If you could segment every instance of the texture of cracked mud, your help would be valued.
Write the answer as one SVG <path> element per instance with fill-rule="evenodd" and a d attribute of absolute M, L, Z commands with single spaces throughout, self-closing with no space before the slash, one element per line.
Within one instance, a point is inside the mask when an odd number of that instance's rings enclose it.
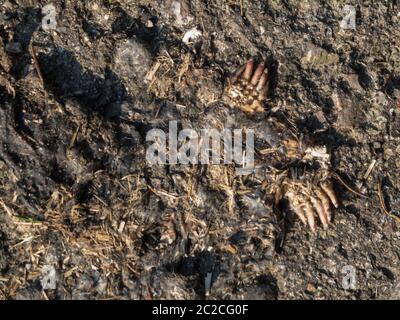
<path fill-rule="evenodd" d="M 343 1 L 195 1 L 177 0 L 99 1 L 56 1 L 57 31 L 42 31 L 42 8 L 47 1 L 2 0 L 0 15 L 0 298 L 23 299 L 188 299 L 201 298 L 244 299 L 399 299 L 399 250 L 400 170 L 400 42 L 400 10 L 395 1 L 352 1 L 357 10 L 356 29 L 341 30 Z M 275 210 L 267 190 L 274 181 L 268 159 L 258 154 L 256 160 L 259 169 L 251 176 L 235 176 L 233 166 L 149 166 L 145 160 L 147 132 L 153 128 L 167 129 L 169 120 L 177 120 L 182 128 L 200 128 L 223 125 L 256 129 L 256 149 L 264 149 L 269 126 L 267 118 L 249 117 L 241 111 L 228 108 L 222 98 L 227 78 L 250 57 L 266 61 L 271 76 L 266 111 L 281 119 L 299 135 L 309 136 L 330 151 L 332 169 L 342 181 L 333 180 L 340 203 L 329 229 L 318 228 L 314 235 L 290 210 Z M 346 265 L 354 269 L 356 282 L 350 291 L 343 287 Z M 38 75 L 29 45 L 34 46 L 43 81 Z"/>

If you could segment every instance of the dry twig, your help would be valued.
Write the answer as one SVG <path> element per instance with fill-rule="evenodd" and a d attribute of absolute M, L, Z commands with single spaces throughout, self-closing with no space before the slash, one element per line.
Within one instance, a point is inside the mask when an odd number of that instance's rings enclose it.
<path fill-rule="evenodd" d="M 378 189 L 378 195 L 381 207 L 384 213 L 390 217 L 394 219 L 398 222 L 400 222 L 400 217 L 397 216 L 387 211 L 382 191 L 382 187 L 381 186 L 382 182 L 378 182 L 377 191 Z"/>
<path fill-rule="evenodd" d="M 356 191 L 346 184 L 338 174 L 334 173 L 333 176 L 335 178 L 344 186 L 351 192 L 359 196 L 364 198 L 368 198 L 367 196 L 357 191 Z"/>

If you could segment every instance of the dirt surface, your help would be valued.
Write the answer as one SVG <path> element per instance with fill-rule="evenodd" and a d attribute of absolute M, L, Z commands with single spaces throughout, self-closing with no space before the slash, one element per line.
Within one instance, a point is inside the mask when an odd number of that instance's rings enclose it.
<path fill-rule="evenodd" d="M 43 30 L 41 9 L 47 1 L 0 0 L 0 299 L 400 299 L 399 229 L 400 191 L 400 1 L 351 1 L 356 10 L 356 30 L 340 28 L 345 1 L 234 1 L 139 0 L 135 1 L 55 1 L 57 30 Z M 232 166 L 192 165 L 149 166 L 146 161 L 146 133 L 153 128 L 167 129 L 169 120 L 177 120 L 181 127 L 202 128 L 221 116 L 228 107 L 220 101 L 229 74 L 251 57 L 265 60 L 272 75 L 266 111 L 285 118 L 297 131 L 328 147 L 332 155 L 332 170 L 338 175 L 334 185 L 341 204 L 334 212 L 334 223 L 326 230 L 319 228 L 315 235 L 288 211 L 277 215 L 265 190 L 268 183 L 269 162 L 257 155 L 258 172 L 248 176 L 234 176 Z M 231 110 L 237 126 L 263 127 L 265 119 L 249 118 L 239 110 Z M 351 288 L 344 286 L 348 269 L 355 274 Z M 188 42 L 184 35 L 192 29 L 200 36 Z"/>

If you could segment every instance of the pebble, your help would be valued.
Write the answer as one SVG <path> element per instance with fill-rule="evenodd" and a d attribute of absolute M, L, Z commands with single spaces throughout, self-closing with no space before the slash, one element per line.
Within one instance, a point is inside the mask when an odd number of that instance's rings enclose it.
<path fill-rule="evenodd" d="M 380 149 L 381 147 L 381 143 L 379 142 L 374 142 L 373 145 L 374 149 Z"/>
<path fill-rule="evenodd" d="M 57 285 L 57 281 L 56 276 L 57 276 L 55 268 L 53 265 L 47 265 L 42 268 L 42 277 L 41 281 L 42 289 L 45 290 L 55 290 Z"/>
<path fill-rule="evenodd" d="M 175 22 L 178 26 L 182 26 L 188 24 L 194 19 L 189 13 L 189 7 L 187 1 L 181 1 L 183 0 L 179 1 L 173 1 L 171 5 L 170 10 L 172 14 L 175 18 Z"/>
<path fill-rule="evenodd" d="M 153 28 L 154 27 L 154 23 L 150 20 L 149 19 L 146 23 L 146 27 L 149 28 Z"/>
<path fill-rule="evenodd" d="M 363 90 L 362 86 L 360 84 L 358 79 L 358 75 L 353 73 L 354 74 L 349 74 L 344 76 L 344 78 L 347 82 L 351 88 L 362 92 Z"/>
<path fill-rule="evenodd" d="M 330 41 L 331 40 L 333 36 L 333 32 L 331 28 L 329 27 L 328 26 L 325 30 L 325 34 L 328 41 Z"/>
<path fill-rule="evenodd" d="M 6 51 L 11 54 L 21 54 L 23 52 L 22 45 L 18 42 L 11 42 L 6 45 Z"/>
<path fill-rule="evenodd" d="M 384 154 L 384 159 L 387 160 L 388 160 L 395 155 L 392 149 L 385 149 Z"/>
<path fill-rule="evenodd" d="M 317 289 L 313 284 L 309 283 L 307 286 L 306 291 L 309 293 L 313 294 L 318 291 L 317 290 Z"/>
<path fill-rule="evenodd" d="M 202 36 L 202 32 L 196 28 L 191 28 L 193 29 L 188 30 L 185 34 L 183 38 L 183 42 L 186 44 L 190 44 L 191 43 Z"/>

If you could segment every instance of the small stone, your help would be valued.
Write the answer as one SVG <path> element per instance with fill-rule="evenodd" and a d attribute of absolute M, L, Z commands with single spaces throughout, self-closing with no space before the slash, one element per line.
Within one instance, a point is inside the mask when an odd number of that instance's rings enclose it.
<path fill-rule="evenodd" d="M 318 120 L 321 124 L 325 124 L 327 121 L 323 111 L 321 110 L 320 110 L 316 112 L 315 115 Z"/>
<path fill-rule="evenodd" d="M 6 45 L 6 51 L 11 54 L 21 54 L 23 52 L 21 44 L 18 42 L 11 42 Z"/>
<path fill-rule="evenodd" d="M 318 291 L 317 290 L 317 289 L 313 284 L 309 283 L 307 286 L 306 291 L 308 293 L 313 294 Z"/>
<path fill-rule="evenodd" d="M 325 67 L 328 66 L 336 66 L 339 62 L 339 57 L 338 55 L 334 53 L 330 53 L 322 48 L 314 46 L 309 46 L 309 48 L 306 53 L 304 57 L 301 60 L 301 64 L 304 66 Z"/>
<path fill-rule="evenodd" d="M 106 292 L 107 286 L 107 280 L 106 280 L 102 277 L 100 277 L 97 282 L 96 289 L 97 293 L 101 295 L 102 295 Z"/>
<path fill-rule="evenodd" d="M 201 37 L 202 36 L 202 32 L 196 28 L 191 28 L 193 29 L 188 30 L 185 34 L 183 38 L 183 42 L 186 44 L 189 44 L 193 42 L 197 39 Z"/>
<path fill-rule="evenodd" d="M 331 28 L 329 27 L 328 26 L 325 30 L 325 33 L 327 40 L 331 41 L 329 40 L 331 40 L 333 36 L 333 32 Z"/>
<path fill-rule="evenodd" d="M 172 1 L 171 5 L 170 6 L 170 12 L 175 19 L 174 20 L 176 25 L 179 26 L 183 26 L 188 24 L 194 19 L 189 13 L 189 6 L 187 2 L 187 0 L 182 0 L 178 1 Z"/>
<path fill-rule="evenodd" d="M 146 23 L 146 27 L 149 28 L 153 28 L 154 27 L 154 23 L 150 20 L 149 19 Z"/>
<path fill-rule="evenodd" d="M 352 89 L 359 91 L 363 91 L 363 89 L 359 82 L 358 75 L 356 74 L 347 74 L 349 75 L 345 75 L 344 78 Z"/>
<path fill-rule="evenodd" d="M 41 281 L 42 289 L 45 290 L 55 290 L 56 288 L 57 282 L 56 275 L 57 277 L 56 271 L 54 266 L 50 265 L 47 265 L 42 268 L 42 277 Z"/>
<path fill-rule="evenodd" d="M 381 147 L 381 143 L 379 142 L 374 142 L 373 145 L 374 149 L 380 149 Z"/>
<path fill-rule="evenodd" d="M 384 154 L 384 159 L 387 160 L 388 160 L 395 155 L 392 149 L 385 149 Z"/>

